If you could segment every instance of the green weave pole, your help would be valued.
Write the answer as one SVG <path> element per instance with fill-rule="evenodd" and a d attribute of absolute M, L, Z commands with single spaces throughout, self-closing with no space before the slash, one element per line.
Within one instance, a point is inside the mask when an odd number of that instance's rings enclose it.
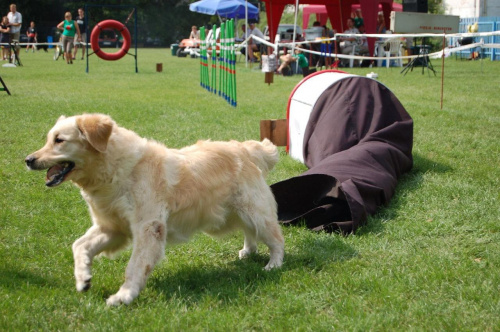
<path fill-rule="evenodd" d="M 206 32 L 204 27 L 200 27 L 200 37 L 201 41 L 200 46 L 200 60 L 201 82 L 201 86 L 206 89 L 209 89 L 208 74 L 207 52 L 206 49 L 207 48 L 206 43 Z"/>
<path fill-rule="evenodd" d="M 228 103 L 230 103 L 230 90 L 231 92 L 230 85 L 231 85 L 230 78 L 231 80 L 230 74 L 229 53 L 229 30 L 230 22 L 232 21 L 230 21 L 226 23 L 225 36 L 225 57 L 226 77 L 225 94 L 226 98 L 225 98 Z"/>
<path fill-rule="evenodd" d="M 222 24 L 221 22 L 220 35 L 220 45 L 221 58 L 222 74 L 220 78 L 222 86 L 221 87 L 222 92 L 221 94 L 222 98 L 226 99 L 226 95 L 227 91 L 226 88 L 227 74 L 226 76 L 227 71 L 225 57 L 226 59 L 226 45 L 225 40 L 226 36 L 225 31 L 226 24 L 224 21 Z"/>
<path fill-rule="evenodd" d="M 230 67 L 228 59 L 229 53 L 229 31 L 230 21 L 227 21 L 225 25 L 225 32 L 224 47 L 224 51 L 225 73 L 225 98 L 227 102 L 229 102 L 230 96 L 230 92 L 229 88 L 230 82 Z"/>
<path fill-rule="evenodd" d="M 208 54 L 208 48 L 210 44 L 210 40 L 206 40 L 205 42 L 204 57 L 204 64 L 205 62 L 204 69 L 204 73 L 205 85 L 207 90 L 210 91 L 210 82 L 209 73 Z"/>
<path fill-rule="evenodd" d="M 231 105 L 235 107 L 237 106 L 236 87 L 236 63 L 235 44 L 234 23 L 235 22 L 232 22 L 231 27 L 231 48 L 230 59 L 232 71 L 232 83 L 233 81 L 232 88 L 233 88 Z"/>
<path fill-rule="evenodd" d="M 203 80 L 203 53 L 204 43 L 205 33 L 205 29 L 204 27 L 200 27 L 200 86 L 204 87 Z"/>
<path fill-rule="evenodd" d="M 212 77 L 211 78 L 211 87 L 210 91 L 216 93 L 217 93 L 216 76 L 217 65 L 216 46 L 216 25 L 214 24 L 212 29 L 213 33 L 212 32 L 211 50 L 212 54 L 211 55 L 211 67 L 212 65 L 211 73 Z"/>
<path fill-rule="evenodd" d="M 233 98 L 232 94 L 233 88 L 232 90 L 233 82 L 232 68 L 231 59 L 231 27 L 233 23 L 231 19 L 227 26 L 227 39 L 226 37 L 228 51 L 227 49 L 227 56 L 228 78 L 228 97 L 227 102 L 231 104 Z"/>

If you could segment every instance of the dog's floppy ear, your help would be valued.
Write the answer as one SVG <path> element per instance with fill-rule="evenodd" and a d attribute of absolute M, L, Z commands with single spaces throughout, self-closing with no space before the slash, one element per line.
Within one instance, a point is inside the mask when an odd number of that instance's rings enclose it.
<path fill-rule="evenodd" d="M 100 114 L 84 114 L 76 119 L 76 122 L 79 129 L 83 134 L 92 147 L 101 153 L 106 151 L 109 138 L 111 134 L 114 123 L 109 116 L 104 115 Z"/>

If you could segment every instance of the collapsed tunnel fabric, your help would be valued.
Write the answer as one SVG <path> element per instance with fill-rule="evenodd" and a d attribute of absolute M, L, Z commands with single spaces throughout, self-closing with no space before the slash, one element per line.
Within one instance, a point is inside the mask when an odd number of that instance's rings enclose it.
<path fill-rule="evenodd" d="M 374 80 L 357 76 L 350 76 L 341 79 L 326 87 L 313 106 L 304 134 L 303 143 L 303 161 L 309 169 L 301 175 L 276 183 L 271 186 L 278 205 L 278 215 L 281 222 L 285 224 L 305 223 L 307 227 L 315 230 L 353 232 L 367 221 L 367 216 L 375 213 L 379 207 L 388 203 L 393 196 L 400 176 L 412 168 L 413 121 L 400 102 L 390 90 L 382 84 Z"/>

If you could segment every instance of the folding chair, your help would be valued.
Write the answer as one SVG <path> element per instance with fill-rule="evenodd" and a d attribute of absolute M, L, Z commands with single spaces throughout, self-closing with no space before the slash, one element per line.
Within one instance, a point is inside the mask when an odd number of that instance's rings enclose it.
<path fill-rule="evenodd" d="M 391 38 L 385 41 L 386 49 L 388 46 L 388 50 L 385 51 L 386 63 L 386 68 L 389 68 L 390 64 L 390 57 L 392 56 L 396 56 L 401 57 L 402 55 L 402 44 L 400 39 L 398 38 Z M 398 59 L 394 59 L 399 67 L 403 67 L 402 59 L 400 58 Z"/>

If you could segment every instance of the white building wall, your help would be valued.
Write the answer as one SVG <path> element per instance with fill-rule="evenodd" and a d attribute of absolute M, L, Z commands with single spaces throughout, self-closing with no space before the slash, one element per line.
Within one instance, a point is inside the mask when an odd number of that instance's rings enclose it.
<path fill-rule="evenodd" d="M 487 15 L 484 16 L 500 16 L 500 0 L 485 0 L 487 4 Z"/>
<path fill-rule="evenodd" d="M 500 0 L 443 0 L 443 7 L 444 5 L 445 14 L 453 15 L 457 15 L 463 18 L 473 17 L 492 16 L 500 16 Z"/>

